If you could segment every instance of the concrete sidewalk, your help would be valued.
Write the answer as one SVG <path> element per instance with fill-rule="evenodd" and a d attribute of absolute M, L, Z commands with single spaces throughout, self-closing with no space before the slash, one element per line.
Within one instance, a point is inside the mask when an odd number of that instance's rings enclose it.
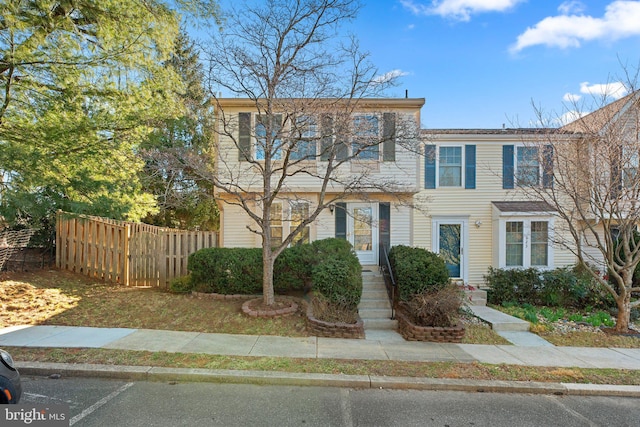
<path fill-rule="evenodd" d="M 312 337 L 289 337 L 223 334 L 137 329 L 54 326 L 17 326 L 0 329 L 0 346 L 31 347 L 90 348 L 157 351 L 222 355 L 286 357 L 301 358 L 321 358 L 439 362 L 444 361 L 466 363 L 476 362 L 492 364 L 506 364 L 549 367 L 606 368 L 640 370 L 640 349 L 499 345 L 449 344 L 404 341 L 401 336 L 392 331 L 373 332 L 364 340 L 358 340 Z"/>

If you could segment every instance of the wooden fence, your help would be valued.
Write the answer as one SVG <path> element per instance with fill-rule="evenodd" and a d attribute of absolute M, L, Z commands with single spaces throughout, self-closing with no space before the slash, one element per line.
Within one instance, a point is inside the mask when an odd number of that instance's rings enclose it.
<path fill-rule="evenodd" d="M 105 218 L 58 212 L 56 228 L 56 263 L 57 267 L 114 283 L 119 283 L 129 286 L 154 286 L 167 287 L 169 282 L 173 279 L 187 274 L 187 261 L 190 254 L 200 249 L 217 246 L 217 232 L 189 231 L 158 227 L 146 224 L 113 220 Z"/>

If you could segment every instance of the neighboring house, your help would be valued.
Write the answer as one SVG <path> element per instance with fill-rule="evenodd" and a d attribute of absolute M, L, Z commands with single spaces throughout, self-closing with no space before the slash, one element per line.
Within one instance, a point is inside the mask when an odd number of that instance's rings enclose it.
<path fill-rule="evenodd" d="M 284 173 L 285 181 L 270 209 L 272 217 L 271 234 L 277 243 L 319 206 L 326 206 L 313 223 L 305 227 L 297 240 L 310 241 L 331 237 L 345 238 L 352 242 L 362 265 L 378 264 L 380 245 L 411 244 L 412 198 L 419 188 L 418 162 L 420 111 L 425 99 L 363 99 L 347 104 L 339 100 L 312 101 L 298 100 L 285 101 L 282 105 L 282 113 L 272 114 L 276 123 L 271 125 L 274 141 L 282 144 L 274 152 L 272 167 L 276 169 L 272 182 L 275 186 Z M 220 217 L 221 247 L 261 247 L 261 236 L 256 233 L 255 219 L 250 218 L 242 204 L 259 215 L 264 184 L 260 169 L 264 167 L 264 153 L 261 143 L 265 139 L 266 127 L 255 100 L 230 98 L 219 100 L 217 127 L 218 145 L 216 172 L 221 183 L 228 182 L 229 191 L 218 191 Z M 334 167 L 325 189 L 326 169 Z M 286 173 L 279 169 L 285 162 L 289 162 Z M 295 149 L 290 149 L 287 140 L 295 141 Z M 363 147 L 359 141 L 377 141 Z"/>
<path fill-rule="evenodd" d="M 524 129 L 443 129 L 422 131 L 425 142 L 424 155 L 421 161 L 421 191 L 416 197 L 423 209 L 414 214 L 413 244 L 439 253 L 447 264 L 451 277 L 461 279 L 470 284 L 481 284 L 489 266 L 501 268 L 518 267 L 552 268 L 575 263 L 572 253 L 553 246 L 556 219 L 553 207 L 543 202 L 532 201 L 522 189 L 528 186 L 552 186 L 552 158 L 551 153 L 539 153 L 550 149 L 537 143 L 545 133 L 554 130 Z"/>

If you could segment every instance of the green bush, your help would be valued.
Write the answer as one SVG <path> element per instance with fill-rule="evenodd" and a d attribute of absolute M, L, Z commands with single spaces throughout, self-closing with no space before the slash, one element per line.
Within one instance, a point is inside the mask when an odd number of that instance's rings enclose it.
<path fill-rule="evenodd" d="M 434 253 L 422 248 L 415 248 L 402 245 L 398 245 L 391 248 L 389 255 L 390 262 L 397 282 L 400 301 L 409 301 L 413 295 L 423 293 L 431 290 L 435 291 L 447 285 L 449 278 L 449 274 L 444 260 Z"/>
<path fill-rule="evenodd" d="M 313 265 L 317 260 L 316 254 L 313 246 L 309 244 L 299 244 L 285 249 L 276 259 L 274 266 L 274 288 L 278 290 L 297 289 L 303 289 L 308 290 L 311 285 L 311 278 Z"/>
<path fill-rule="evenodd" d="M 258 248 L 206 248 L 189 255 L 188 265 L 194 285 L 194 291 L 224 294 L 254 294 L 262 292 L 262 250 Z"/>
<path fill-rule="evenodd" d="M 507 303 L 540 305 L 556 307 L 571 307 L 580 309 L 590 305 L 603 308 L 609 306 L 612 301 L 606 292 L 583 268 L 559 268 L 552 270 L 543 271 L 532 268 L 526 269 L 499 269 L 490 267 L 484 278 L 488 287 L 487 298 L 489 303 L 501 305 Z"/>
<path fill-rule="evenodd" d="M 190 293 L 193 289 L 193 283 L 190 275 L 185 275 L 187 276 L 183 276 L 175 278 L 170 282 L 169 287 L 170 292 L 178 294 Z"/>
<path fill-rule="evenodd" d="M 355 310 L 361 298 L 362 292 L 362 275 L 361 266 L 354 252 L 353 256 L 343 257 L 332 256 L 313 267 L 312 276 L 313 289 L 325 297 L 330 303 Z"/>

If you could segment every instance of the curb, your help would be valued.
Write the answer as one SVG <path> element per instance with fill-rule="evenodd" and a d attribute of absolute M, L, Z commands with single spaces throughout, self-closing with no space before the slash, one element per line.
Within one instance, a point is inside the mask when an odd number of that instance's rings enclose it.
<path fill-rule="evenodd" d="M 606 385 L 567 383 L 555 383 L 516 381 L 504 381 L 375 376 L 363 375 L 345 375 L 310 373 L 294 373 L 263 371 L 223 370 L 153 367 L 149 366 L 129 366 L 90 364 L 74 364 L 31 362 L 21 362 L 16 365 L 22 375 L 43 376 L 59 375 L 66 377 L 83 377 L 128 380 L 147 381 L 169 381 L 275 385 L 385 389 L 408 390 L 450 391 L 539 394 L 593 396 L 640 397 L 640 386 L 632 385 Z"/>

